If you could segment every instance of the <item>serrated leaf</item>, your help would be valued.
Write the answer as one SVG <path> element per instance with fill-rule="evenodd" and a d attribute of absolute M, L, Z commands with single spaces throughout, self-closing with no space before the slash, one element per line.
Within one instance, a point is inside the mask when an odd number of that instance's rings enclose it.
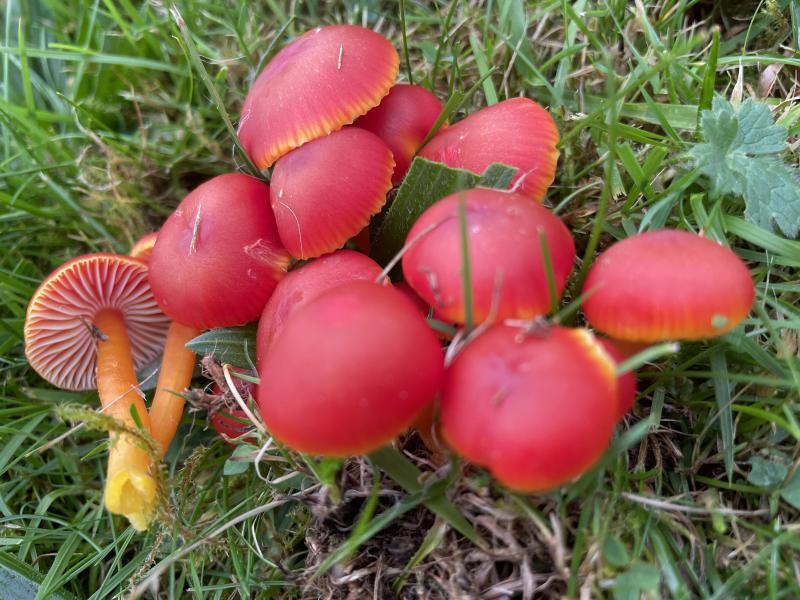
<path fill-rule="evenodd" d="M 426 209 L 439 200 L 456 192 L 481 185 L 485 187 L 507 187 L 510 180 L 507 170 L 512 169 L 511 178 L 517 169 L 496 163 L 489 165 L 482 176 L 466 170 L 452 168 L 445 165 L 416 156 L 399 190 L 394 201 L 386 213 L 380 226 L 373 239 L 373 256 L 379 264 L 387 264 L 403 247 L 409 230 Z M 486 182 L 482 181 L 485 175 Z"/>
<path fill-rule="evenodd" d="M 518 169 L 514 167 L 500 163 L 493 163 L 487 167 L 481 176 L 478 185 L 482 187 L 486 187 L 500 189 L 507 189 Z"/>
<path fill-rule="evenodd" d="M 211 356 L 218 362 L 250 370 L 255 363 L 256 332 L 257 328 L 256 324 L 250 324 L 245 326 L 213 329 L 203 333 L 186 344 L 187 348 L 198 354 Z"/>
<path fill-rule="evenodd" d="M 690 151 L 699 172 L 709 178 L 712 191 L 717 194 L 731 194 L 744 197 L 746 206 L 745 219 L 766 229 L 772 229 L 775 225 L 787 237 L 796 237 L 800 231 L 800 180 L 795 169 L 776 156 L 786 148 L 787 129 L 775 123 L 769 108 L 765 103 L 748 100 L 737 110 L 723 98 L 715 96 L 711 110 L 703 111 L 701 125 L 705 142 L 696 144 Z"/>
<path fill-rule="evenodd" d="M 788 472 L 786 465 L 778 462 L 767 460 L 759 456 L 753 456 L 748 461 L 752 468 L 748 474 L 747 479 L 748 483 L 761 487 L 769 488 L 779 485 L 785 478 Z"/>

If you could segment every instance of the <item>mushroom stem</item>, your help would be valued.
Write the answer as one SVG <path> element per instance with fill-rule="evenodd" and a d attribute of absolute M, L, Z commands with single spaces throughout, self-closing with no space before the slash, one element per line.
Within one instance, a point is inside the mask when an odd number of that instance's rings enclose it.
<path fill-rule="evenodd" d="M 140 424 L 149 432 L 149 418 L 138 384 L 133 365 L 130 342 L 122 315 L 117 310 L 104 310 L 97 313 L 93 321 L 100 334 L 97 344 L 97 388 L 104 413 L 129 426 L 138 427 L 131 410 L 134 406 Z M 148 453 L 134 437 L 127 434 L 111 433 L 111 438 L 105 494 L 105 504 L 110 512 L 126 516 L 136 530 L 142 531 L 147 529 L 155 508 L 156 498 L 156 484 L 149 472 L 151 462 Z"/>
<path fill-rule="evenodd" d="M 202 332 L 198 329 L 180 324 L 173 321 L 169 328 L 165 344 L 164 352 L 156 390 L 150 411 L 151 431 L 158 448 L 159 455 L 164 457 L 174 437 L 181 419 L 185 401 L 181 394 L 190 384 L 195 361 L 195 353 L 186 348 L 186 344 Z"/>

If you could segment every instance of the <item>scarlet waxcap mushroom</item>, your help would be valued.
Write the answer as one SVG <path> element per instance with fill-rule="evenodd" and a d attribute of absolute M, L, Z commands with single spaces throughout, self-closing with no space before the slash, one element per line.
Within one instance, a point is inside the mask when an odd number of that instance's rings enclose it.
<path fill-rule="evenodd" d="M 662 229 L 631 236 L 611 246 L 596 259 L 589 272 L 584 285 L 584 293 L 589 294 L 582 306 L 591 326 L 617 339 L 639 342 L 652 342 L 670 340 L 693 340 L 718 336 L 736 327 L 748 313 L 753 303 L 755 291 L 748 269 L 732 250 L 709 239 L 684 231 Z"/>
<path fill-rule="evenodd" d="M 352 127 L 337 131 L 323 138 L 312 141 L 282 157 L 274 167 L 271 183 L 271 202 L 281 240 L 291 255 L 300 259 L 312 258 L 338 249 L 367 225 L 371 216 L 379 212 L 391 187 L 391 176 L 394 165 L 391 151 L 377 136 L 365 130 Z"/>
<path fill-rule="evenodd" d="M 381 100 L 380 104 L 354 122 L 355 126 L 372 132 L 382 139 L 392 151 L 396 163 L 392 179 L 393 185 L 398 185 L 405 175 L 416 152 L 443 110 L 442 102 L 431 92 L 420 86 L 409 84 L 398 84 L 393 86 L 387 95 Z"/>
<path fill-rule="evenodd" d="M 545 264 L 540 239 L 540 231 L 547 241 L 557 295 L 562 292 L 572 267 L 575 253 L 572 237 L 563 223 L 548 210 L 521 195 L 499 190 L 476 188 L 448 196 L 427 209 L 412 227 L 407 238 L 408 250 L 401 261 L 405 281 L 436 311 L 436 315 L 447 322 L 464 323 L 466 319 L 461 271 L 462 255 L 459 207 L 461 199 L 465 202 L 473 300 L 473 319 L 476 324 L 489 318 L 494 302 L 496 319 L 515 318 L 531 318 L 547 313 L 550 308 L 550 298 Z"/>
<path fill-rule="evenodd" d="M 129 256 L 140 259 L 147 264 L 158 236 L 158 232 L 152 232 L 147 234 L 141 238 L 134 244 L 129 253 Z"/>
<path fill-rule="evenodd" d="M 150 281 L 159 306 L 173 319 L 166 342 L 156 391 L 151 407 L 152 433 L 162 456 L 166 453 L 180 422 L 184 404 L 181 394 L 190 383 L 196 356 L 185 345 L 207 328 L 242 324 L 256 319 L 287 268 L 290 258 L 280 242 L 273 214 L 269 204 L 269 187 L 255 178 L 241 174 L 225 174 L 205 182 L 185 197 L 160 230 L 150 261 Z"/>
<path fill-rule="evenodd" d="M 500 102 L 478 111 L 455 124 L 437 133 L 418 154 L 422 157 L 481 174 L 492 163 L 502 163 L 518 168 L 517 172 L 510 186 L 522 194 L 540 203 L 554 178 L 559 153 L 556 146 L 559 140 L 558 132 L 550 114 L 536 102 L 526 98 L 514 98 Z"/>
<path fill-rule="evenodd" d="M 334 25 L 313 29 L 296 38 L 273 57 L 251 87 L 243 105 L 238 133 L 244 147 L 253 162 L 261 169 L 267 168 L 277 159 L 291 150 L 340 128 L 377 105 L 393 85 L 399 69 L 399 56 L 390 42 L 378 33 L 362 27 L 350 25 Z"/>
<path fill-rule="evenodd" d="M 150 260 L 150 280 L 156 299 L 163 311 L 175 321 L 199 329 L 237 325 L 256 320 L 288 265 L 289 256 L 281 244 L 269 201 L 269 186 L 251 176 L 235 173 L 218 176 L 202 184 L 185 197 L 161 229 Z"/>
<path fill-rule="evenodd" d="M 629 371 L 617 377 L 618 405 L 619 409 L 617 418 L 622 419 L 633 406 L 637 392 L 637 383 L 635 371 Z M 597 338 L 597 340 L 603 347 L 606 352 L 613 360 L 617 367 L 625 361 L 626 357 L 623 351 L 611 340 L 604 338 Z"/>
<path fill-rule="evenodd" d="M 351 250 L 340 250 L 333 253 L 322 256 L 288 273 L 279 283 L 266 305 L 259 321 L 257 336 L 257 364 L 261 364 L 275 338 L 294 312 L 323 293 L 335 287 L 354 280 L 375 281 L 382 271 L 381 267 L 369 257 Z"/>
<path fill-rule="evenodd" d="M 97 389 L 104 413 L 131 428 L 139 427 L 132 414 L 135 409 L 142 427 L 149 433 L 149 420 L 134 369 L 143 367 L 155 358 L 161 350 L 169 321 L 159 310 L 148 283 L 147 265 L 136 258 L 113 254 L 90 254 L 67 262 L 51 274 L 35 292 L 28 307 L 24 329 L 26 355 L 32 367 L 44 378 L 57 387 L 73 390 Z M 132 435 L 113 433 L 110 445 L 104 504 L 113 513 L 125 515 L 137 530 L 146 530 L 153 515 L 156 502 L 156 484 L 150 473 L 150 457 Z"/>
<path fill-rule="evenodd" d="M 466 346 L 446 371 L 441 402 L 441 430 L 446 442 L 461 455 L 475 464 L 487 467 L 496 479 L 510 488 L 528 492 L 540 492 L 565 484 L 589 469 L 601 456 L 609 444 L 618 415 L 617 386 L 614 363 L 588 330 L 551 327 L 532 332 L 506 325 L 495 325 Z"/>
<path fill-rule="evenodd" d="M 260 366 L 258 398 L 262 416 L 270 433 L 293 449 L 311 454 L 345 457 L 369 452 L 387 443 L 404 431 L 429 404 L 440 387 L 443 371 L 443 353 L 434 334 L 408 301 L 392 288 L 365 281 L 353 281 L 328 291 L 300 309 L 289 319 Z"/>

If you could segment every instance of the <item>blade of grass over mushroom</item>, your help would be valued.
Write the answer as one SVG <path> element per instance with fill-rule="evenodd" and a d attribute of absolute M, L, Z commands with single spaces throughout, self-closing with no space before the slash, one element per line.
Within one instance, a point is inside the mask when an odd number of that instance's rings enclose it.
<path fill-rule="evenodd" d="M 368 458 L 406 491 L 413 494 L 421 492 L 424 488 L 420 482 L 422 474 L 417 467 L 392 447 L 385 447 L 369 454 Z M 450 502 L 441 492 L 440 494 L 424 499 L 423 504 L 433 512 L 442 518 L 454 529 L 478 546 L 482 547 L 486 544 L 481 537 L 455 505 Z"/>
<path fill-rule="evenodd" d="M 481 185 L 485 187 L 506 187 L 516 171 L 513 167 L 496 163 L 488 166 L 482 176 L 463 169 L 457 169 L 416 156 L 395 198 L 384 217 L 373 240 L 373 256 L 379 264 L 385 265 L 402 249 L 407 235 L 413 224 L 425 210 L 439 200 L 456 192 Z"/>
<path fill-rule="evenodd" d="M 466 204 L 465 200 L 462 196 L 459 200 L 458 212 L 461 253 L 461 268 L 462 290 L 463 297 L 465 318 L 464 325 L 464 330 L 467 335 L 472 331 L 474 321 L 473 314 L 473 292 L 469 248 L 468 222 Z"/>
<path fill-rule="evenodd" d="M 679 344 L 674 342 L 666 342 L 648 347 L 627 359 L 618 365 L 617 370 L 618 375 L 637 370 L 646 364 L 669 355 L 677 353 L 680 348 Z"/>
<path fill-rule="evenodd" d="M 241 368 L 252 369 L 255 362 L 256 334 L 258 328 L 253 324 L 243 326 L 212 329 L 203 333 L 186 344 L 187 348 L 200 355 L 210 355 L 218 362 Z"/>
<path fill-rule="evenodd" d="M 553 271 L 553 266 L 545 231 L 541 228 L 538 233 L 545 271 L 548 290 L 550 301 L 550 307 L 548 313 L 555 311 L 558 306 L 558 297 L 556 289 L 555 277 Z"/>

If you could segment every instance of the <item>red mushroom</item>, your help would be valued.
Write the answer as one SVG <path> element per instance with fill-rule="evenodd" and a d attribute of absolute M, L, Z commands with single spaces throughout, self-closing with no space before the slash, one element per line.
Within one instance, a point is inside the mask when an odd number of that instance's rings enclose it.
<path fill-rule="evenodd" d="M 258 168 L 263 169 L 291 150 L 340 128 L 378 104 L 394 83 L 399 67 L 399 56 L 389 41 L 382 36 L 366 28 L 350 25 L 335 25 L 313 29 L 298 37 L 273 57 L 251 87 L 243 105 L 239 128 L 239 136 L 249 156 Z M 349 162 L 348 157 L 339 164 Z"/>
<path fill-rule="evenodd" d="M 619 409 L 618 414 L 619 419 L 623 418 L 628 411 L 632 408 L 637 394 L 637 383 L 635 371 L 630 371 L 618 376 L 617 380 L 618 402 Z M 612 359 L 617 367 L 625 361 L 626 357 L 624 353 L 613 341 L 603 338 L 597 338 L 597 340 Z"/>
<path fill-rule="evenodd" d="M 538 202 L 543 200 L 547 187 L 553 182 L 558 156 L 557 144 L 559 140 L 558 132 L 550 114 L 538 104 L 526 98 L 514 98 L 490 106 L 472 114 L 461 121 L 437 133 L 419 152 L 419 156 L 480 174 L 492 163 L 502 163 L 518 168 L 517 173 L 511 183 L 512 189 Z"/>
<path fill-rule="evenodd" d="M 387 443 L 408 428 L 430 403 L 440 386 L 443 370 L 443 355 L 438 340 L 411 304 L 394 289 L 370 282 L 354 281 L 335 287 L 301 308 L 288 320 L 260 366 L 258 400 L 264 422 L 271 433 L 291 448 L 306 453 L 341 457 L 369 452 Z"/>
<path fill-rule="evenodd" d="M 545 208 L 520 195 L 498 190 L 478 188 L 451 195 L 433 205 L 416 222 L 408 234 L 408 250 L 401 261 L 406 282 L 447 322 L 464 323 L 466 319 L 461 270 L 462 257 L 460 224 L 458 216 L 459 202 L 463 199 L 466 211 L 473 303 L 473 319 L 476 324 L 489 318 L 494 305 L 495 318 L 531 318 L 547 313 L 551 307 L 547 275 L 540 237 L 544 235 L 549 250 L 556 293 L 560 295 L 572 268 L 575 252 L 572 237 L 561 221 Z"/>
<path fill-rule="evenodd" d="M 596 259 L 589 272 L 584 285 L 584 293 L 589 294 L 582 306 L 588 321 L 595 328 L 617 339 L 635 342 L 653 342 L 671 340 L 693 340 L 718 336 L 732 329 L 741 322 L 748 313 L 754 300 L 754 287 L 747 267 L 730 249 L 711 240 L 688 232 L 663 229 L 635 235 L 613 245 Z"/>
<path fill-rule="evenodd" d="M 274 167 L 271 183 L 271 202 L 282 242 L 292 256 L 302 259 L 312 258 L 336 250 L 366 227 L 371 216 L 379 212 L 391 187 L 391 175 L 394 164 L 390 150 L 378 137 L 367 131 L 351 127 L 333 133 L 323 138 L 310 142 L 281 158 Z"/>
<path fill-rule="evenodd" d="M 392 151 L 396 163 L 392 179 L 392 185 L 398 185 L 405 175 L 416 152 L 443 110 L 443 105 L 433 93 L 423 87 L 407 84 L 396 84 L 376 107 L 354 122 L 355 126 L 370 131 L 382 139 Z"/>
<path fill-rule="evenodd" d="M 370 258 L 351 250 L 341 250 L 325 255 L 290 272 L 280 281 L 266 305 L 259 321 L 256 354 L 258 366 L 262 362 L 274 340 L 292 315 L 300 308 L 328 290 L 348 282 L 358 280 L 375 281 L 382 271 L 381 267 Z"/>
<path fill-rule="evenodd" d="M 227 174 L 210 179 L 185 197 L 160 230 L 150 261 L 150 280 L 155 297 L 163 311 L 173 319 L 167 339 L 156 393 L 151 408 L 152 433 L 163 456 L 174 436 L 181 418 L 184 402 L 180 394 L 190 382 L 195 356 L 184 346 L 204 329 L 244 324 L 256 320 L 288 265 L 290 258 L 280 243 L 274 218 L 269 205 L 269 187 L 255 178 L 240 174 Z"/>
<path fill-rule="evenodd" d="M 467 345 L 446 371 L 441 403 L 441 430 L 446 442 L 460 454 L 473 463 L 487 467 L 495 478 L 510 488 L 528 492 L 541 492 L 565 484 L 589 469 L 601 456 L 609 444 L 618 415 L 617 382 L 614 363 L 588 330 L 551 327 L 530 331 L 505 325 L 495 325 Z"/>
<path fill-rule="evenodd" d="M 143 429 L 149 433 L 149 419 L 134 369 L 144 367 L 160 353 L 169 320 L 160 311 L 150 290 L 146 264 L 134 258 L 112 254 L 90 254 L 67 262 L 51 274 L 34 293 L 27 310 L 24 332 L 26 356 L 32 367 L 47 381 L 60 388 L 71 390 L 97 389 L 104 413 L 131 428 L 139 427 L 133 415 L 134 410 Z M 104 505 L 113 513 L 125 515 L 137 530 L 146 529 L 152 517 L 156 502 L 156 484 L 150 473 L 150 457 L 134 437 L 126 433 L 111 433 Z"/>
<path fill-rule="evenodd" d="M 220 409 L 214 411 L 209 420 L 212 427 L 228 445 L 233 445 L 232 441 L 240 440 L 246 443 L 256 444 L 257 438 L 248 434 L 252 433 L 253 425 L 245 411 L 240 409 L 234 400 L 231 405 L 226 404 Z M 246 401 L 252 394 L 254 398 L 257 394 L 257 384 L 238 377 L 232 377 L 233 382 L 240 397 Z M 211 395 L 232 400 L 229 395 L 225 396 L 223 388 L 216 382 L 211 389 Z M 231 371 L 254 375 L 252 371 L 231 367 Z"/>
<path fill-rule="evenodd" d="M 129 253 L 129 256 L 139 259 L 146 263 L 149 263 L 149 259 L 158 236 L 158 232 L 152 232 L 147 234 L 141 238 L 134 244 Z"/>

